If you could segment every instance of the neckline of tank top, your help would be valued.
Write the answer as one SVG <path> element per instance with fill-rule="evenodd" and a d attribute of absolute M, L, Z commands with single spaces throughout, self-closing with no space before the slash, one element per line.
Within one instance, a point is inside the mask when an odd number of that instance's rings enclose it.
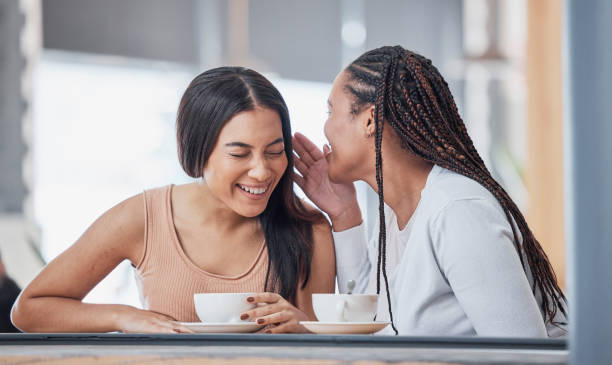
<path fill-rule="evenodd" d="M 174 184 L 168 186 L 166 193 L 166 207 L 167 205 L 166 213 L 172 236 L 173 243 L 181 258 L 186 264 L 189 267 L 194 271 L 206 276 L 224 280 L 238 280 L 247 276 L 255 269 L 263 254 L 266 244 L 265 237 L 262 242 L 261 246 L 254 260 L 248 267 L 246 271 L 240 274 L 232 276 L 229 276 L 212 273 L 201 268 L 192 261 L 185 252 L 179 238 L 174 224 L 174 220 L 171 201 L 172 191 Z"/>

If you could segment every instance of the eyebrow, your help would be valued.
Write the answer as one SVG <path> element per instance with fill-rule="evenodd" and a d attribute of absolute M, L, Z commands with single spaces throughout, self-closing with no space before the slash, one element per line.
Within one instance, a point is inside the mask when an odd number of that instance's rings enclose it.
<path fill-rule="evenodd" d="M 252 148 L 254 147 L 250 145 L 242 142 L 231 142 L 224 145 L 227 147 L 237 147 L 248 148 Z M 276 144 L 285 142 L 284 141 L 282 137 L 281 137 L 268 144 L 266 147 L 269 147 Z"/>
<path fill-rule="evenodd" d="M 332 104 L 328 98 L 327 103 L 329 107 L 332 107 Z"/>

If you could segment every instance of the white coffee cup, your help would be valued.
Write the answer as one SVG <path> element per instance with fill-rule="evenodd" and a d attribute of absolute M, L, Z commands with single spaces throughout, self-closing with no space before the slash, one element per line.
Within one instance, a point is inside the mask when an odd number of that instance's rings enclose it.
<path fill-rule="evenodd" d="M 248 322 L 240 320 L 240 315 L 244 312 L 256 307 L 256 304 L 247 302 L 248 297 L 254 295 L 254 293 L 196 293 L 194 296 L 194 304 L 197 315 L 202 322 L 213 323 L 231 323 Z"/>
<path fill-rule="evenodd" d="M 378 295 L 362 294 L 312 294 L 313 309 L 318 320 L 322 322 L 369 322 L 373 321 L 377 311 Z"/>

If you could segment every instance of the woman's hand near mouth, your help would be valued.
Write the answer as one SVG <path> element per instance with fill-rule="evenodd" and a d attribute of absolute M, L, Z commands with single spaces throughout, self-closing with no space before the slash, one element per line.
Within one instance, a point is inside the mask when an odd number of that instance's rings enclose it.
<path fill-rule="evenodd" d="M 334 231 L 342 231 L 360 224 L 362 220 L 360 209 L 357 202 L 355 186 L 351 183 L 347 184 L 334 183 L 329 179 L 328 172 L 329 166 L 325 156 L 330 153 L 329 147 L 325 148 L 325 153 L 306 137 L 302 134 L 296 133 L 293 139 L 293 146 L 296 153 L 295 166 L 300 174 L 294 174 L 294 179 L 310 200 L 330 217 Z"/>

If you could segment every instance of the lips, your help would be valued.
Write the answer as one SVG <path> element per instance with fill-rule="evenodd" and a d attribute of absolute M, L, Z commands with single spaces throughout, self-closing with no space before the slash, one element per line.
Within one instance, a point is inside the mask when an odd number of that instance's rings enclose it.
<path fill-rule="evenodd" d="M 264 197 L 268 191 L 269 187 L 270 189 L 270 184 L 266 185 L 252 185 L 236 184 L 237 187 L 245 194 L 250 198 L 253 199 L 259 199 Z"/>
<path fill-rule="evenodd" d="M 267 186 L 259 187 L 252 187 L 247 185 L 237 184 L 239 188 L 243 190 L 252 194 L 259 195 L 260 195 L 268 191 L 268 187 Z"/>

